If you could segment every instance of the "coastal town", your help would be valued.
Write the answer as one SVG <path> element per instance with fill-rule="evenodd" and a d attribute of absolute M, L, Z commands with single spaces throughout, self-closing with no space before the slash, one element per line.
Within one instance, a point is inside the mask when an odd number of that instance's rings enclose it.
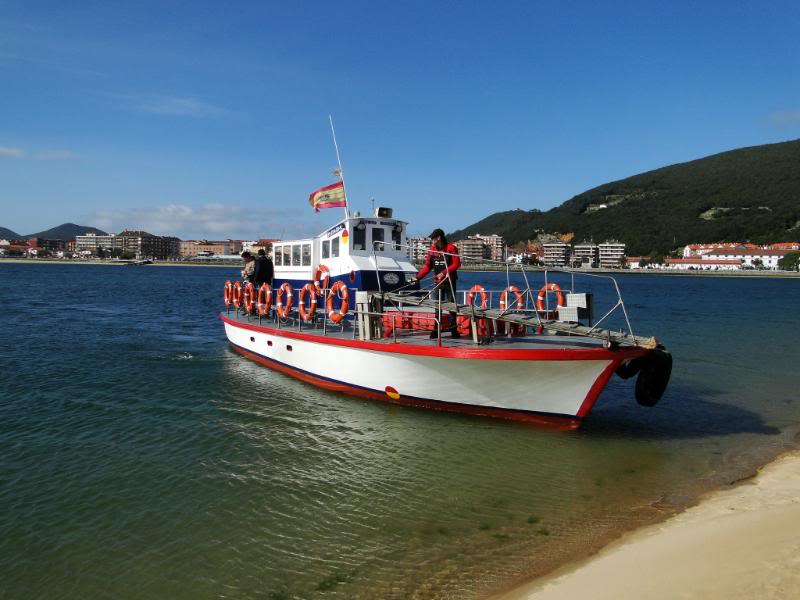
<path fill-rule="evenodd" d="M 746 242 L 695 243 L 676 249 L 673 256 L 653 257 L 627 255 L 625 243 L 617 240 L 575 242 L 572 234 L 542 234 L 536 239 L 509 245 L 502 236 L 495 234 L 475 234 L 453 242 L 466 264 L 517 265 L 594 270 L 723 271 L 798 271 L 800 267 L 800 242 L 779 242 L 762 245 Z M 0 239 L 0 257 L 13 257 L 35 259 L 191 262 L 201 264 L 216 264 L 238 260 L 241 253 L 247 251 L 254 253 L 262 249 L 270 255 L 273 244 L 284 240 L 269 238 L 246 240 L 231 239 L 217 240 L 182 240 L 174 236 L 161 236 L 142 231 L 126 229 L 117 234 L 86 233 L 70 239 L 52 239 L 40 237 L 25 239 Z M 408 238 L 406 250 L 409 259 L 416 264 L 421 264 L 431 244 L 429 236 Z"/>

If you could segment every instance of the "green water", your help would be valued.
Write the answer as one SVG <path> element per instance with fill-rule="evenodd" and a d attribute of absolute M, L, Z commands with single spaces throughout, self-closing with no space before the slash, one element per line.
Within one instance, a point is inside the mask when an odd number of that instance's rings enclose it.
<path fill-rule="evenodd" d="M 662 518 L 710 488 L 741 478 L 794 444 L 799 428 L 797 350 L 799 281 L 620 276 L 620 284 L 638 332 L 658 335 L 676 356 L 673 380 L 664 400 L 652 410 L 639 407 L 633 399 L 632 383 L 614 379 L 581 431 L 556 433 L 506 422 L 404 408 L 326 393 L 250 362 L 229 351 L 219 319 L 222 282 L 236 270 L 22 265 L 0 264 L 0 300 L 4 309 L 0 335 L 0 598 L 480 598 L 587 553 L 628 528 Z M 464 274 L 464 286 L 478 280 L 492 286 L 499 274 Z M 21 290 L 41 289 L 46 284 L 49 296 L 22 300 Z"/>

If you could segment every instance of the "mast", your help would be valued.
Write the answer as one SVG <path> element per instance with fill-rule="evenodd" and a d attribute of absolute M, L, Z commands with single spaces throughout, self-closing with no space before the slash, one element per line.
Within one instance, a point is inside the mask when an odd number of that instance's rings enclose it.
<path fill-rule="evenodd" d="M 347 201 L 346 185 L 344 179 L 343 171 L 340 156 L 338 145 L 336 140 L 334 127 L 331 115 L 329 113 L 329 120 L 331 128 L 333 141 L 335 148 L 338 166 L 338 169 L 334 171 L 334 174 L 339 177 L 342 182 L 343 191 L 345 200 L 345 219 L 349 219 L 350 217 L 348 199 Z"/>

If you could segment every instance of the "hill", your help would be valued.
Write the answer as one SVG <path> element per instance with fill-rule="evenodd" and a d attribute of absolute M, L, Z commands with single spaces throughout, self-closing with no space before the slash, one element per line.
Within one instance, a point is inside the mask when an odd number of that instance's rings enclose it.
<path fill-rule="evenodd" d="M 66 223 L 59 226 L 43 231 L 24 236 L 24 238 L 40 237 L 48 239 L 73 240 L 76 235 L 83 235 L 89 233 L 93 233 L 99 235 L 107 235 L 107 233 L 99 229 L 93 227 L 73 224 L 74 223 Z"/>
<path fill-rule="evenodd" d="M 548 211 L 518 210 L 496 213 L 448 236 L 454 240 L 477 233 L 503 235 L 510 244 L 536 237 L 538 229 L 548 232 L 575 232 L 575 242 L 592 239 L 597 242 L 614 239 L 626 242 L 629 254 L 663 254 L 693 242 L 748 241 L 759 243 L 797 240 L 800 233 L 800 140 L 738 149 L 687 162 L 665 167 L 602 185 L 582 193 Z"/>
<path fill-rule="evenodd" d="M 0 226 L 0 239 L 9 239 L 7 240 L 16 239 L 20 239 L 21 236 L 12 230 Z"/>

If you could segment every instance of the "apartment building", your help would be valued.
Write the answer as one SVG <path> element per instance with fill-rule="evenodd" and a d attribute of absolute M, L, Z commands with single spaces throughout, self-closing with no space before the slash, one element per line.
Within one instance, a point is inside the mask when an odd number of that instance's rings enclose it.
<path fill-rule="evenodd" d="M 550 242 L 543 244 L 544 252 L 544 265 L 550 267 L 563 267 L 568 265 L 570 254 L 570 247 L 567 243 L 560 242 Z"/>
<path fill-rule="evenodd" d="M 621 268 L 625 266 L 625 250 L 626 246 L 624 243 L 616 241 L 607 241 L 598 245 L 598 252 L 599 264 L 601 268 Z"/>

